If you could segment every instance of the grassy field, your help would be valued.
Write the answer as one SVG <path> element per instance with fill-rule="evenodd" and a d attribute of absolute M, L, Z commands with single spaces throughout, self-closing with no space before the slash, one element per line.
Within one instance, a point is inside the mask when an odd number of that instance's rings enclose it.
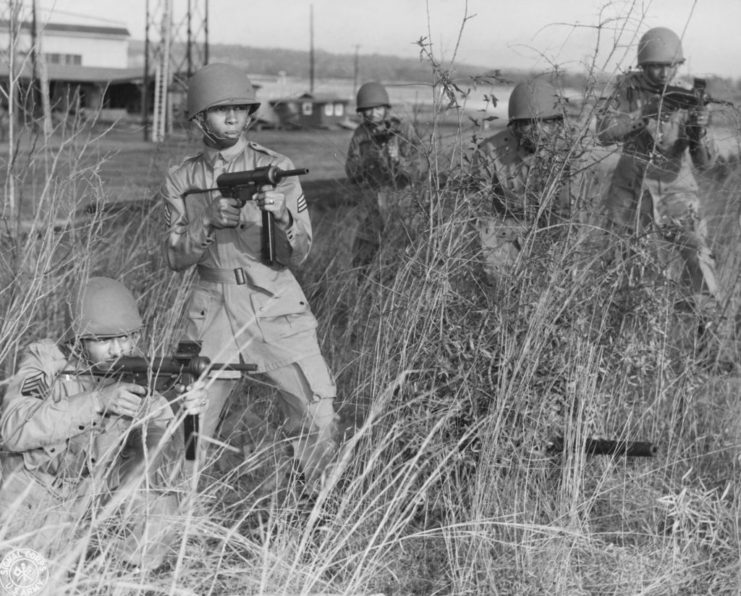
<path fill-rule="evenodd" d="M 741 173 L 734 163 L 699 181 L 711 215 L 712 235 L 727 299 L 718 332 L 698 338 L 695 318 L 674 310 L 679 288 L 659 274 L 650 246 L 631 246 L 646 276 L 640 284 L 624 287 L 624 265 L 614 259 L 614 244 L 590 224 L 534 232 L 523 248 L 523 257 L 502 287 L 492 287 L 485 278 L 476 222 L 490 205 L 487 193 L 464 183 L 471 173 L 461 157 L 470 146 L 470 131 L 443 127 L 425 147 L 434 172 L 448 174 L 452 181 L 443 190 L 428 184 L 391 198 L 415 205 L 411 210 L 398 209 L 373 264 L 363 271 L 351 267 L 351 242 L 364 211 L 361 194 L 344 181 L 343 166 L 349 131 L 257 131 L 252 137 L 312 171 L 304 180 L 316 234 L 310 261 L 297 273 L 319 320 L 321 345 L 337 377 L 345 440 L 336 469 L 313 511 L 297 513 L 291 476 L 270 488 L 260 484 L 287 455 L 270 441 L 276 420 L 267 390 L 249 386 L 235 401 L 225 450 L 194 492 L 190 478 L 174 486 L 182 495 L 181 515 L 171 521 L 180 538 L 169 571 L 141 575 L 122 567 L 107 549 L 88 557 L 91 543 L 114 544 L 126 529 L 126 510 L 62 530 L 66 549 L 50 554 L 49 594 L 384 594 L 629 595 L 738 594 L 741 589 L 741 510 L 738 352 L 732 324 L 737 315 L 739 257 L 738 194 Z M 177 337 L 189 279 L 165 269 L 160 250 L 163 223 L 153 197 L 167 167 L 198 147 L 183 134 L 158 147 L 143 143 L 138 130 L 83 131 L 56 139 L 45 149 L 25 139 L 10 171 L 22 198 L 23 234 L 3 234 L 0 299 L 5 314 L 0 327 L 0 359 L 8 376 L 27 341 L 63 332 L 66 299 L 77 280 L 93 271 L 120 277 L 141 296 L 151 351 L 166 351 Z M 659 452 L 651 459 L 584 455 L 583 442 L 591 436 L 655 442 Z M 33 536 L 10 537 L 0 527 L 0 554 L 33 540 Z M 600 197 L 582 197 L 593 223 Z M 548 441 L 563 436 L 563 453 L 548 451 Z M 135 201 L 127 208 L 106 208 L 113 201 Z"/>

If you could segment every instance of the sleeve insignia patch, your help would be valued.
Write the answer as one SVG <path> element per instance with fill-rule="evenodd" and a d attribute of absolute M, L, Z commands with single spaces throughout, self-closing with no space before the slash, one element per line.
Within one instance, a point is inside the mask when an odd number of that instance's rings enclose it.
<path fill-rule="evenodd" d="M 297 212 L 300 213 L 306 210 L 307 209 L 307 205 L 306 200 L 304 195 L 303 194 L 298 198 L 297 205 Z"/>
<path fill-rule="evenodd" d="M 44 398 L 49 391 L 49 387 L 46 380 L 46 375 L 41 371 L 37 372 L 37 373 L 27 377 L 23 382 L 21 389 L 22 395 L 40 398 Z"/>

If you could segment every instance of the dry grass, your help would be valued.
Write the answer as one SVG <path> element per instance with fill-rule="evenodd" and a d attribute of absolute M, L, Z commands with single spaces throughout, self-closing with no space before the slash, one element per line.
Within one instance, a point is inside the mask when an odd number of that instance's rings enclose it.
<path fill-rule="evenodd" d="M 127 523 L 125 508 L 60 529 L 66 548 L 49 554 L 52 594 L 363 594 L 611 594 L 618 595 L 737 594 L 739 590 L 739 462 L 738 377 L 699 352 L 693 320 L 672 310 L 678 289 L 657 275 L 640 288 L 625 289 L 607 237 L 585 223 L 533 233 L 523 258 L 503 288 L 491 288 L 485 279 L 475 223 L 488 204 L 486 193 L 451 184 L 441 190 L 427 183 L 411 192 L 414 210 L 400 211 L 387 228 L 384 245 L 369 268 L 355 271 L 349 265 L 357 195 L 341 181 L 341 164 L 349 134 L 324 132 L 315 137 L 261 131 L 265 144 L 292 156 L 297 166 L 312 167 L 326 201 L 312 203 L 316 241 L 312 257 L 299 275 L 320 321 L 320 340 L 338 379 L 339 405 L 346 432 L 342 454 L 327 487 L 312 511 L 296 508 L 296 481 L 289 468 L 275 487 L 259 484 L 288 461 L 282 444 L 272 443 L 276 420 L 267 390 L 253 386 L 233 404 L 238 415 L 249 401 L 252 413 L 231 426 L 227 441 L 243 452 L 226 449 L 212 469 L 173 482 L 181 497 L 181 512 L 171 523 L 178 533 L 170 571 L 142 576 L 122 567 L 109 549 Z M 152 351 L 167 350 L 177 337 L 188 280 L 166 270 L 160 252 L 162 225 L 157 207 L 146 200 L 124 209 L 98 209 L 82 218 L 75 215 L 116 198 L 150 198 L 167 163 L 190 147 L 185 139 L 146 154 L 139 144 L 106 157 L 119 142 L 114 131 L 103 137 L 72 135 L 72 141 L 21 154 L 11 169 L 25 193 L 24 226 L 2 235 L 0 357 L 7 377 L 28 341 L 65 333 L 65 305 L 75 281 L 95 271 L 122 278 L 141 298 Z M 712 231 L 727 300 L 726 319 L 733 320 L 738 312 L 738 190 L 741 171 L 731 162 L 721 174 L 700 181 L 711 208 Z M 590 435 L 656 441 L 659 455 L 649 460 L 584 456 L 579 446 Z M 431 164 L 461 180 L 469 175 L 461 158 L 470 140 L 460 136 L 429 145 Z M 29 542 L 34 536 L 10 537 L 0 526 L 0 553 Z M 568 449 L 560 456 L 546 453 L 545 444 L 553 435 L 564 435 Z M 726 334 L 724 348 L 737 363 L 735 336 Z M 637 251 L 646 268 L 656 269 L 652 252 Z M 310 151 L 312 163 L 301 161 L 297 147 Z M 103 545 L 97 556 L 90 556 L 92 544 Z"/>

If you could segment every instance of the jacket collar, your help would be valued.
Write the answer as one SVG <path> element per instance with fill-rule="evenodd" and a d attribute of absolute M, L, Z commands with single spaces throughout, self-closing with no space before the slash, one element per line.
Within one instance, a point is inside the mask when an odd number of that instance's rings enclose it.
<path fill-rule="evenodd" d="M 221 157 L 227 164 L 243 153 L 247 143 L 245 136 L 243 134 L 234 145 L 225 149 L 217 149 L 206 145 L 204 149 L 204 155 L 206 160 L 212 168 L 215 164 L 216 160 Z"/>

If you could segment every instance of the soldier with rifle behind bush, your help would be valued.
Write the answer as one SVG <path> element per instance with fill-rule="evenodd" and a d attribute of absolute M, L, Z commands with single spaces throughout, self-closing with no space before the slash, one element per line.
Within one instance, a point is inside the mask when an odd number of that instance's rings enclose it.
<path fill-rule="evenodd" d="M 401 196 L 390 194 L 405 189 L 419 176 L 418 145 L 417 136 L 412 126 L 392 114 L 388 92 L 382 84 L 372 81 L 362 85 L 358 91 L 356 101 L 356 110 L 363 120 L 354 132 L 347 153 L 345 169 L 349 181 L 365 189 L 361 200 L 367 212 L 361 220 L 353 248 L 353 266 L 365 265 L 370 262 L 380 246 L 383 229 L 391 211 L 397 211 L 405 206 L 391 203 L 401 200 Z"/>
<path fill-rule="evenodd" d="M 189 81 L 187 102 L 188 116 L 203 134 L 203 150 L 171 169 L 162 188 L 167 225 L 165 249 L 168 265 L 177 272 L 196 267 L 196 277 L 188 305 L 185 340 L 202 343 L 202 355 L 216 361 L 255 363 L 258 379 L 279 390 L 278 402 L 286 418 L 284 429 L 292 440 L 293 455 L 301 465 L 308 497 L 317 492 L 337 448 L 337 417 L 332 403 L 337 393 L 334 382 L 320 350 L 316 334 L 317 323 L 302 289 L 289 267 L 304 263 L 312 244 L 312 229 L 305 197 L 297 176 L 268 176 L 269 172 L 290 172 L 294 167 L 288 158 L 249 140 L 244 135 L 259 104 L 250 81 L 242 70 L 230 64 L 211 63 L 196 72 Z M 213 439 L 228 398 L 239 382 L 239 372 L 221 371 L 209 386 L 208 406 L 201 420 L 200 435 Z M 262 180 L 269 183 L 241 198 L 224 192 L 223 176 L 233 176 L 247 180 Z M 266 172 L 266 176 L 249 176 L 254 171 Z M 267 233 L 271 250 L 265 253 Z"/>
<path fill-rule="evenodd" d="M 551 83 L 539 77 L 516 84 L 509 98 L 508 109 L 509 122 L 506 129 L 486 139 L 478 145 L 472 160 L 475 180 L 492 199 L 493 215 L 481 217 L 479 230 L 485 261 L 485 270 L 490 283 L 498 287 L 515 265 L 527 237 L 533 230 L 557 227 L 569 221 L 585 200 L 590 200 L 595 186 L 595 176 L 584 159 L 565 118 L 565 100 Z"/>
<path fill-rule="evenodd" d="M 5 451 L 2 461 L 4 479 L 0 491 L 0 527 L 10 528 L 10 534 L 27 534 L 27 545 L 45 551 L 63 547 L 61 540 L 68 540 L 74 525 L 99 498 L 105 502 L 121 494 L 134 516 L 133 532 L 118 549 L 123 561 L 134 567 L 154 569 L 163 564 L 173 542 L 172 519 L 179 506 L 174 492 L 168 491 L 165 482 L 182 455 L 182 440 L 174 440 L 168 426 L 174 417 L 169 403 L 161 394 L 147 395 L 147 387 L 111 378 L 97 378 L 91 374 L 92 367 L 110 365 L 121 357 L 138 354 L 137 344 L 143 324 L 133 294 L 119 282 L 105 277 L 92 277 L 81 288 L 71 308 L 72 338 L 61 345 L 49 339 L 30 344 L 4 396 L 0 420 L 0 438 Z M 206 391 L 196 383 L 183 396 L 185 412 L 197 416 L 205 406 Z"/>
<path fill-rule="evenodd" d="M 674 247 L 682 256 L 683 270 L 678 280 L 694 300 L 688 302 L 683 298 L 678 305 L 691 305 L 702 317 L 717 302 L 719 291 L 714 257 L 708 243 L 702 202 L 692 169 L 705 170 L 713 166 L 718 154 L 716 146 L 708 132 L 709 116 L 702 85 L 694 91 L 695 102 L 686 101 L 694 93 L 685 89 L 682 102 L 682 90 L 670 85 L 680 65 L 685 61 L 681 40 L 672 30 L 659 26 L 646 32 L 639 41 L 637 55 L 639 70 L 622 75 L 609 98 L 605 100 L 597 125 L 598 140 L 605 145 L 622 143 L 623 151 L 613 175 L 607 199 L 610 221 L 621 232 L 639 237 L 653 231 L 660 240 Z M 671 255 L 664 255 L 668 263 Z"/>

